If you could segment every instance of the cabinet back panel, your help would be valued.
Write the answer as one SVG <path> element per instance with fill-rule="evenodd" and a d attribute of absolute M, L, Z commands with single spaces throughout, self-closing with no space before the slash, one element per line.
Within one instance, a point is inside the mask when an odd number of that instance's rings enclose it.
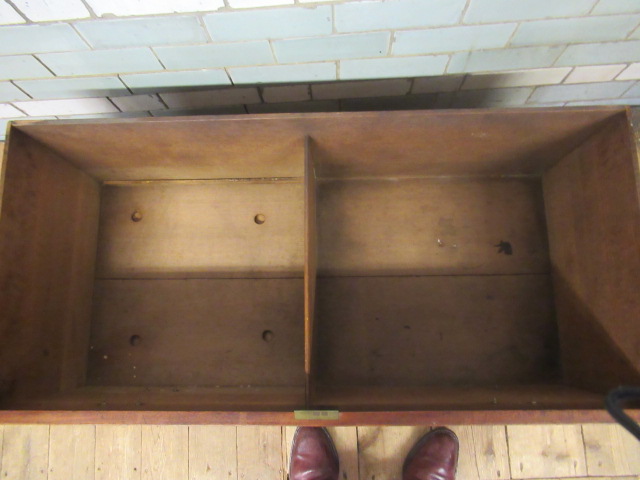
<path fill-rule="evenodd" d="M 556 379 L 558 375 L 557 336 L 549 274 L 522 275 L 444 276 L 410 277 L 322 277 L 318 279 L 317 305 L 318 366 L 319 382 L 329 385 L 371 386 L 478 385 L 542 383 Z"/>
<path fill-rule="evenodd" d="M 191 182 L 170 181 L 103 186 L 102 193 L 97 273 L 98 278 L 175 278 L 196 277 L 200 278 L 272 276 L 279 277 L 303 276 L 304 259 L 304 198 L 302 182 L 269 182 L 215 181 Z M 131 220 L 134 214 L 138 215 L 137 221 Z"/>
<path fill-rule="evenodd" d="M 88 385 L 114 386 L 304 386 L 303 301 L 303 283 L 301 279 L 248 279 L 96 280 L 88 378 Z"/>
<path fill-rule="evenodd" d="M 574 149 L 610 117 L 625 110 L 618 108 L 597 107 L 576 109 L 541 109 L 430 111 L 290 114 L 103 120 L 98 122 L 62 121 L 16 124 L 23 130 L 65 156 L 92 175 L 102 180 L 179 179 L 290 177 L 303 175 L 303 138 L 309 135 L 317 144 L 316 157 L 319 177 L 446 175 L 472 175 L 538 173 Z"/>
<path fill-rule="evenodd" d="M 318 228 L 319 240 L 318 270 L 320 275 L 379 275 L 504 274 L 549 273 L 549 262 L 542 192 L 539 178 L 433 178 L 395 180 L 323 181 L 319 184 Z"/>

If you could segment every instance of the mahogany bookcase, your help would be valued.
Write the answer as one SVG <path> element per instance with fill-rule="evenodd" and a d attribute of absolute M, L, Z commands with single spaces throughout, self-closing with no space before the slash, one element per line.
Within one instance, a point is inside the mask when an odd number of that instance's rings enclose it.
<path fill-rule="evenodd" d="M 640 384 L 640 214 L 638 163 L 630 110 L 621 106 L 560 109 L 470 110 L 214 116 L 114 120 L 13 122 L 9 128 L 0 183 L 0 422 L 355 424 L 530 423 L 606 421 L 602 398 L 607 390 L 620 384 Z"/>

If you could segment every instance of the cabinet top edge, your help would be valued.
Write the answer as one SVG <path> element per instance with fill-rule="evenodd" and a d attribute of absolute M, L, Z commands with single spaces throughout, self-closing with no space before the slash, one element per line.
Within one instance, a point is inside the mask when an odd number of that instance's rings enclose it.
<path fill-rule="evenodd" d="M 50 126 L 100 124 L 124 124 L 161 123 L 221 121 L 225 122 L 248 121 L 314 119 L 324 120 L 343 119 L 361 119 L 381 117 L 393 118 L 438 117 L 470 117 L 515 115 L 524 116 L 555 115 L 596 114 L 611 113 L 612 116 L 616 114 L 623 114 L 631 110 L 631 106 L 605 106 L 551 107 L 529 108 L 488 108 L 464 109 L 401 110 L 344 112 L 317 112 L 219 115 L 196 115 L 128 118 L 88 119 L 60 119 L 38 120 L 20 119 L 9 122 L 8 131 L 11 127 L 26 128 L 33 126 Z"/>

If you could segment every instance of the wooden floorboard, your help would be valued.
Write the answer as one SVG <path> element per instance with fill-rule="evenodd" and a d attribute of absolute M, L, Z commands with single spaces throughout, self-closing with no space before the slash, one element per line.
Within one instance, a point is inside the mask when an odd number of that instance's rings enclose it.
<path fill-rule="evenodd" d="M 238 426 L 237 431 L 237 443 L 238 477 L 243 480 L 285 480 L 285 475 L 282 446 L 282 428 L 277 426 Z"/>
<path fill-rule="evenodd" d="M 141 480 L 141 463 L 142 429 L 139 425 L 132 426 L 114 425 L 96 425 L 95 467 L 95 480 Z"/>
<path fill-rule="evenodd" d="M 625 430 L 613 425 L 592 424 L 583 426 L 583 431 L 587 468 L 588 475 L 637 475 L 640 471 L 640 443 Z"/>
<path fill-rule="evenodd" d="M 49 445 L 48 480 L 86 480 L 95 478 L 95 451 L 96 429 L 95 425 L 51 425 L 49 435 Z"/>
<path fill-rule="evenodd" d="M 206 426 L 0 425 L 0 480 L 77 480 L 157 480 L 288 480 L 289 454 L 296 427 L 252 426 Z M 460 457 L 457 478 L 461 480 L 534 480 L 564 478 L 579 480 L 640 480 L 640 444 L 618 425 L 588 424 L 584 425 L 490 426 L 450 426 L 460 438 Z M 417 439 L 430 430 L 425 427 L 334 427 L 328 429 L 334 440 L 341 462 L 339 480 L 400 480 L 404 458 Z"/>
<path fill-rule="evenodd" d="M 141 463 L 142 467 L 141 480 L 169 480 L 187 478 L 189 474 L 188 443 L 189 426 L 177 425 L 143 425 L 141 434 Z"/>
<path fill-rule="evenodd" d="M 238 480 L 237 435 L 237 426 L 210 426 L 189 426 L 189 440 L 188 444 L 189 454 L 189 480 Z"/>
<path fill-rule="evenodd" d="M 507 426 L 507 432 L 509 443 L 509 453 L 512 479 L 581 477 L 587 476 L 584 446 L 582 439 L 582 430 L 580 425 L 555 425 L 521 426 Z"/>

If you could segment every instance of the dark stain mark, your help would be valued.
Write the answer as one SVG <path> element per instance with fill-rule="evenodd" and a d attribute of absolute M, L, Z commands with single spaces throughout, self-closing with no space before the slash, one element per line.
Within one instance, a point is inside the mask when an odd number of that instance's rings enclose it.
<path fill-rule="evenodd" d="M 405 330 L 409 330 L 412 328 L 408 325 L 404 325 L 403 329 L 404 328 Z"/>
<path fill-rule="evenodd" d="M 493 442 L 490 441 L 487 446 L 485 453 L 486 456 L 495 456 L 495 454 Z M 498 474 L 499 476 L 499 473 Z"/>
<path fill-rule="evenodd" d="M 496 253 L 503 253 L 507 255 L 512 255 L 513 253 L 512 245 L 509 242 L 501 240 L 499 244 L 495 245 L 494 246 L 498 248 L 498 252 Z"/>

